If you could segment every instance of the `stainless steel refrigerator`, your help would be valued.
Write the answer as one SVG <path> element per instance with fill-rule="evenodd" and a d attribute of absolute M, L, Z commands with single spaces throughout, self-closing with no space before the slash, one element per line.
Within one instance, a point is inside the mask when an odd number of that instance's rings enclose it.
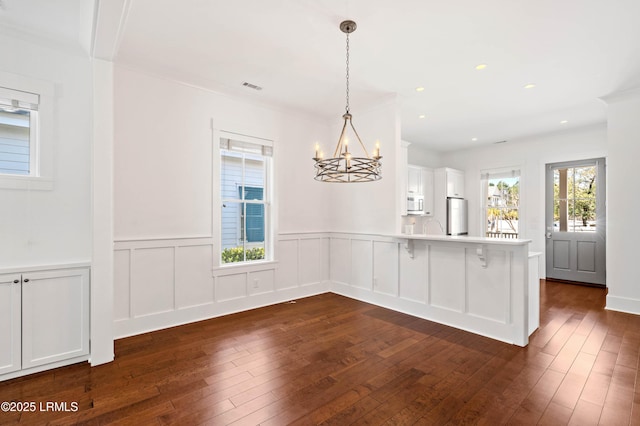
<path fill-rule="evenodd" d="M 468 235 L 467 200 L 458 198 L 447 198 L 447 235 Z"/>

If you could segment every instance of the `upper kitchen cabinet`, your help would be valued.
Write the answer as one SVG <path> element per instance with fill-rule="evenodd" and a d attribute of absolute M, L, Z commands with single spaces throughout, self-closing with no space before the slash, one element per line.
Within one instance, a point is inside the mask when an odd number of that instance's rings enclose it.
<path fill-rule="evenodd" d="M 410 214 L 417 214 L 432 215 L 434 199 L 433 191 L 434 173 L 432 169 L 420 166 L 412 165 L 408 165 L 407 172 L 407 212 Z"/>
<path fill-rule="evenodd" d="M 422 173 L 423 198 L 424 202 L 423 208 L 424 214 L 429 216 L 433 215 L 434 209 L 434 170 L 427 168 L 423 168 Z"/>
<path fill-rule="evenodd" d="M 408 165 L 407 172 L 407 193 L 414 195 L 423 195 L 422 169 L 422 168 L 418 166 Z"/>
<path fill-rule="evenodd" d="M 440 177 L 439 181 L 443 181 L 446 186 L 446 197 L 455 198 L 465 198 L 464 183 L 464 179 L 465 179 L 463 171 L 447 168 L 437 169 L 437 173 L 441 176 Z"/>

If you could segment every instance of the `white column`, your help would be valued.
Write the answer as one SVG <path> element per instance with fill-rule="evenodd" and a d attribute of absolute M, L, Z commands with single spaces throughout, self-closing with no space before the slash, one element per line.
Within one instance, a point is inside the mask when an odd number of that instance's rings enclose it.
<path fill-rule="evenodd" d="M 113 63 L 94 58 L 93 63 L 93 152 L 92 163 L 93 177 L 92 182 L 93 236 L 91 282 L 91 349 L 90 361 L 93 366 L 114 360 L 113 317 L 113 180 L 113 108 L 114 104 L 113 83 Z"/>
<path fill-rule="evenodd" d="M 607 260 L 607 283 L 608 291 L 606 309 L 622 311 L 640 314 L 640 289 L 637 270 L 638 254 L 637 243 L 640 239 L 640 226 L 639 222 L 640 202 L 637 189 L 638 179 L 635 174 L 640 156 L 640 87 L 636 89 L 611 95 L 603 99 L 607 104 L 608 125 L 607 130 L 608 149 L 607 168 L 607 240 L 606 244 Z"/>

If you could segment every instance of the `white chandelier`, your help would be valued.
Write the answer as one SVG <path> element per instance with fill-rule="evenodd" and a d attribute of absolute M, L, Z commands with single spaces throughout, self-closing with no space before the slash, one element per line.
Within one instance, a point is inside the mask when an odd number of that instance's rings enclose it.
<path fill-rule="evenodd" d="M 381 160 L 379 143 L 376 143 L 373 157 L 369 155 L 352 122 L 352 115 L 349 108 L 349 34 L 355 31 L 358 25 L 353 21 L 347 20 L 340 23 L 340 30 L 346 34 L 346 113 L 342 116 L 344 123 L 333 157 L 324 159 L 318 143 L 316 144 L 314 157 L 316 173 L 314 179 L 323 182 L 330 182 L 349 183 L 375 181 L 381 179 Z M 364 154 L 357 156 L 349 151 L 349 141 L 346 136 L 348 124 L 352 130 Z"/>

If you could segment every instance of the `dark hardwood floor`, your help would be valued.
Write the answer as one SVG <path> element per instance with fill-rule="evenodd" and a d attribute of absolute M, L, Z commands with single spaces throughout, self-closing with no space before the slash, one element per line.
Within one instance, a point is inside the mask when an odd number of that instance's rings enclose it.
<path fill-rule="evenodd" d="M 640 316 L 604 311 L 605 289 L 541 281 L 541 326 L 524 349 L 332 294 L 322 295 L 116 341 L 116 361 L 93 368 L 80 364 L 0 383 L 0 401 L 55 402 L 78 403 L 77 412 L 42 411 L 0 414 L 0 424 L 101 424 L 255 425 L 442 424 L 525 425 L 535 424 L 616 425 L 640 424 L 640 394 L 637 390 L 640 346 Z"/>

